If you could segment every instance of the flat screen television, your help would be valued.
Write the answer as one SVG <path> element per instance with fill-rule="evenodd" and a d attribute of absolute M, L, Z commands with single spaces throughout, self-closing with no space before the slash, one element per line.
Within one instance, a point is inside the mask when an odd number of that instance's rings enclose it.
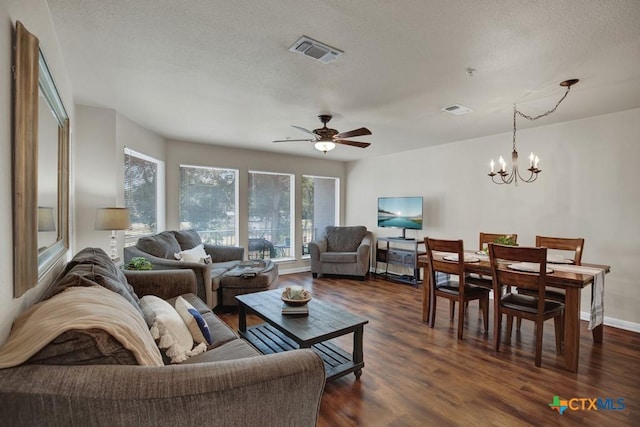
<path fill-rule="evenodd" d="M 408 229 L 417 230 L 421 230 L 423 222 L 423 196 L 412 196 L 408 197 L 378 197 L 378 206 L 377 221 L 378 227 L 389 228 L 397 228 L 402 229 L 402 239 L 406 239 L 405 231 Z"/>

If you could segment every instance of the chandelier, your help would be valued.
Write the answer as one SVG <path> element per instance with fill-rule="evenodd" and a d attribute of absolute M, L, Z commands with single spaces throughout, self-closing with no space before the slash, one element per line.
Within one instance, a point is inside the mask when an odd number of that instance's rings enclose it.
<path fill-rule="evenodd" d="M 571 88 L 574 84 L 578 83 L 579 79 L 570 79 L 560 83 L 560 86 L 566 87 L 565 93 L 552 109 L 544 113 L 534 117 L 527 115 L 517 110 L 516 105 L 513 106 L 513 135 L 512 158 L 512 169 L 510 173 L 507 173 L 505 160 L 501 155 L 498 161 L 499 170 L 495 173 L 495 163 L 492 158 L 490 165 L 491 172 L 488 174 L 494 183 L 499 184 L 510 184 L 513 182 L 516 187 L 519 181 L 530 183 L 536 180 L 541 170 L 539 167 L 539 159 L 532 151 L 529 157 L 529 167 L 527 170 L 531 174 L 525 179 L 520 173 L 518 167 L 518 153 L 516 147 L 516 119 L 518 115 L 529 120 L 533 121 L 551 114 L 556 111 L 561 102 L 566 98 Z"/>

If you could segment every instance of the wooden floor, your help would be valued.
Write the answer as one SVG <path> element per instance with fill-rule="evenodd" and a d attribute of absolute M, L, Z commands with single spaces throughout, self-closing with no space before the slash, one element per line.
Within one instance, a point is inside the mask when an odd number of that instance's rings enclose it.
<path fill-rule="evenodd" d="M 483 333 L 477 302 L 471 302 L 465 326 L 464 341 L 456 338 L 456 321 L 449 322 L 448 302 L 439 298 L 435 328 L 431 329 L 421 321 L 421 306 L 422 288 L 373 278 L 363 281 L 338 278 L 312 279 L 310 272 L 280 276 L 279 288 L 296 283 L 311 290 L 315 298 L 338 305 L 369 319 L 364 331 L 364 353 L 365 367 L 360 381 L 350 374 L 326 385 L 320 411 L 319 426 L 469 426 L 570 425 L 593 426 L 640 426 L 640 334 L 605 327 L 603 345 L 594 345 L 586 322 L 581 322 L 580 369 L 576 375 L 562 369 L 562 359 L 556 356 L 552 321 L 546 322 L 542 366 L 534 367 L 534 342 L 532 322 L 524 321 L 519 334 L 514 333 L 510 344 L 504 341 L 498 354 L 492 349 L 491 332 Z M 624 399 L 625 410 L 568 410 L 562 415 L 548 406 L 556 395 L 562 399 L 583 398 Z M 334 340 L 344 349 L 352 350 L 352 337 L 348 336 Z M 228 323 L 237 329 L 237 314 L 220 315 Z M 256 317 L 249 319 L 248 324 L 261 322 Z"/>

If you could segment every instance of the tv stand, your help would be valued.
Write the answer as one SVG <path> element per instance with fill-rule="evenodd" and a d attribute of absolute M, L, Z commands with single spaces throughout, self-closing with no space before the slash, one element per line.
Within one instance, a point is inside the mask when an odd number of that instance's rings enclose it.
<path fill-rule="evenodd" d="M 376 246 L 374 254 L 374 276 L 379 274 L 388 279 L 416 285 L 422 282 L 420 275 L 420 269 L 417 263 L 419 256 L 427 253 L 418 249 L 420 244 L 424 245 L 424 241 L 413 239 L 390 237 L 380 237 L 376 239 Z M 411 270 L 412 275 L 395 273 L 389 271 L 389 265 L 396 265 Z M 384 271 L 378 273 L 378 263 L 385 263 Z"/>

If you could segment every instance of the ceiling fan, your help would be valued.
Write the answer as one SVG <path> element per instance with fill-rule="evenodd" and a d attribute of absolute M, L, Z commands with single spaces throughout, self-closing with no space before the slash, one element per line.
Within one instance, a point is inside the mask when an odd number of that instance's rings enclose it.
<path fill-rule="evenodd" d="M 345 132 L 340 133 L 336 130 L 327 127 L 327 123 L 331 120 L 332 115 L 324 114 L 317 116 L 323 124 L 323 127 L 312 131 L 302 127 L 296 126 L 291 126 L 306 133 L 313 135 L 313 138 L 307 139 L 296 139 L 274 140 L 273 143 L 302 141 L 314 143 L 316 149 L 325 153 L 334 149 L 336 144 L 348 145 L 361 148 L 369 147 L 370 143 L 365 142 L 351 141 L 343 138 L 349 138 L 367 135 L 372 135 L 371 131 L 364 127 Z"/>

